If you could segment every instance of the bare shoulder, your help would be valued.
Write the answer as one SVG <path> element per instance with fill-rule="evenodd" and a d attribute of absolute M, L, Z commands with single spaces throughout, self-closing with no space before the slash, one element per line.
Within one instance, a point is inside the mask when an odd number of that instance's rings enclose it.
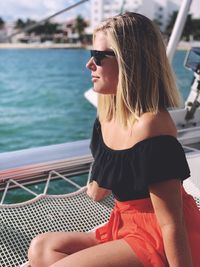
<path fill-rule="evenodd" d="M 140 140 L 148 138 L 155 136 L 164 135 L 170 135 L 176 137 L 177 135 L 177 130 L 175 125 L 168 111 L 166 110 L 162 110 L 155 114 L 149 112 L 143 114 L 139 119 L 135 125 L 135 132 L 137 135 Z"/>

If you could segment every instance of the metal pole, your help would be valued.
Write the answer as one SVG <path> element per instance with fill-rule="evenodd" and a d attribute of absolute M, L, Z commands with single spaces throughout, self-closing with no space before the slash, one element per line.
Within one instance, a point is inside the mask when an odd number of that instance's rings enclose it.
<path fill-rule="evenodd" d="M 84 0 L 80 1 L 62 10 L 57 12 L 50 16 L 46 18 L 41 20 L 42 21 L 37 22 L 34 24 L 26 27 L 6 37 L 5 40 L 11 40 L 12 37 L 19 34 L 23 32 L 26 32 L 38 26 L 39 25 L 43 24 L 44 22 L 48 21 L 54 17 L 73 8 L 79 5 L 84 3 L 85 2 L 89 1 L 90 0 Z"/>
<path fill-rule="evenodd" d="M 124 11 L 125 0 L 122 0 L 120 11 L 120 13 L 121 15 Z"/>
<path fill-rule="evenodd" d="M 175 24 L 173 28 L 172 35 L 171 33 L 170 39 L 167 46 L 167 55 L 170 62 L 172 61 L 175 51 L 181 36 L 185 24 L 192 0 L 183 0 L 177 17 Z"/>

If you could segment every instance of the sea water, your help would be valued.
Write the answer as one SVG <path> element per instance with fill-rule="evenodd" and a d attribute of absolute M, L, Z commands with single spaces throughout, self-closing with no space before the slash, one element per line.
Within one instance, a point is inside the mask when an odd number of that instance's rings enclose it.
<path fill-rule="evenodd" d="M 90 130 L 96 113 L 95 109 L 84 97 L 84 92 L 91 87 L 91 76 L 85 65 L 89 57 L 89 52 L 85 50 L 53 49 L 44 49 L 22 50 L 0 50 L 0 152 L 10 151 L 33 147 L 48 145 L 89 138 L 90 134 Z"/>
<path fill-rule="evenodd" d="M 86 69 L 85 65 L 89 57 L 89 51 L 82 49 L 5 49 L 0 51 L 0 152 L 12 151 L 22 149 L 62 143 L 77 140 L 90 138 L 92 125 L 96 114 L 96 110 L 84 97 L 84 92 L 92 86 L 90 72 Z M 173 67 L 176 74 L 179 87 L 184 99 L 187 97 L 189 91 L 192 78 L 192 73 L 183 67 L 183 63 L 186 53 L 183 51 L 177 51 L 173 63 Z"/>

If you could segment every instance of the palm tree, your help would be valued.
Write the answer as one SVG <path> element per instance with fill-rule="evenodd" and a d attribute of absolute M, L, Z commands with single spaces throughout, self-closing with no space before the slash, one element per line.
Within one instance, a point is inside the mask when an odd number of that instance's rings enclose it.
<path fill-rule="evenodd" d="M 0 17 L 0 30 L 4 28 L 5 24 L 4 20 Z"/>
<path fill-rule="evenodd" d="M 177 14 L 178 16 L 178 11 L 174 11 L 169 20 L 168 24 L 166 28 L 165 33 L 166 34 L 169 36 L 170 36 L 175 22 L 176 20 Z"/>
<path fill-rule="evenodd" d="M 193 29 L 194 29 L 193 25 L 192 16 L 189 14 L 187 17 L 186 23 L 183 31 L 183 35 L 186 39 L 186 41 L 189 41 L 190 37 L 190 35 L 194 34 L 193 33 Z"/>
<path fill-rule="evenodd" d="M 83 35 L 84 31 L 87 26 L 87 24 L 84 20 L 81 15 L 78 15 L 75 21 L 75 23 L 74 28 L 77 33 L 78 33 L 80 42 L 84 41 L 83 40 Z"/>
<path fill-rule="evenodd" d="M 15 23 L 15 28 L 20 29 L 24 28 L 26 24 L 25 23 L 22 19 L 19 18 Z"/>
<path fill-rule="evenodd" d="M 182 37 L 185 37 L 187 41 L 188 41 L 191 34 L 193 34 L 194 27 L 192 17 L 191 15 L 188 15 L 186 21 L 184 29 L 182 35 Z M 178 13 L 176 10 L 172 15 L 168 24 L 166 28 L 166 34 L 169 36 L 170 35 L 173 28 L 173 26 L 176 20 L 176 18 L 178 14 Z"/>

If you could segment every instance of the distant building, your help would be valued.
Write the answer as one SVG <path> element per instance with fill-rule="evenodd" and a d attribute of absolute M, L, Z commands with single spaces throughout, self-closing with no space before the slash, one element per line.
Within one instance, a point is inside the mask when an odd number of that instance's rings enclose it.
<path fill-rule="evenodd" d="M 99 23 L 101 21 L 117 14 L 121 12 L 123 8 L 123 11 L 127 10 L 135 12 L 141 7 L 142 1 L 143 0 L 125 0 L 127 1 L 119 0 L 91 0 L 91 27 L 92 29 L 96 27 Z"/>
<path fill-rule="evenodd" d="M 60 31 L 60 33 L 55 35 L 58 36 L 60 38 L 60 42 L 62 42 L 67 43 L 65 42 L 73 43 L 77 42 L 77 41 L 79 37 L 77 33 L 75 31 L 75 19 L 71 19 L 59 25 L 58 28 Z"/>
<path fill-rule="evenodd" d="M 7 35 L 5 29 L 0 29 L 0 43 L 5 42 Z"/>
<path fill-rule="evenodd" d="M 160 26 L 161 30 L 165 30 L 171 15 L 174 11 L 178 10 L 179 6 L 172 0 L 116 0 L 91 0 L 91 31 L 103 20 L 108 18 L 121 12 L 130 11 L 139 13 L 143 14 L 151 19 L 156 21 Z"/>
<path fill-rule="evenodd" d="M 152 19 L 156 20 L 160 26 L 160 28 L 163 32 L 166 28 L 166 27 L 168 24 L 171 17 L 174 12 L 179 10 L 179 5 L 176 4 L 175 1 L 171 0 L 155 0 L 154 3 L 154 15 Z"/>
<path fill-rule="evenodd" d="M 8 38 L 9 36 L 13 34 L 16 30 L 15 27 L 15 23 L 13 22 L 9 22 L 5 24 L 5 28 L 3 29 L 5 29 L 5 33 L 6 39 L 4 39 L 4 42 L 8 42 L 13 41 L 11 42 L 16 42 L 16 37 L 12 38 L 12 40 Z"/>

